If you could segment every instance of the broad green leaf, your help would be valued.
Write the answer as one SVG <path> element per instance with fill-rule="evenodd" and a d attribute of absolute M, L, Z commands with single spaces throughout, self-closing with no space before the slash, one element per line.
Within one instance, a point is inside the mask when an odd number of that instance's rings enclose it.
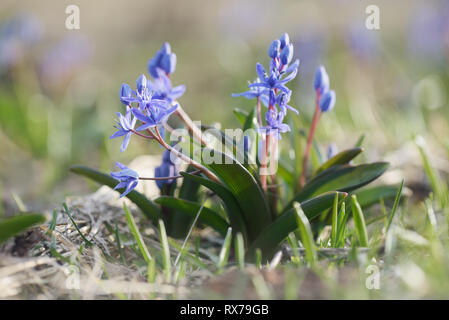
<path fill-rule="evenodd" d="M 176 209 L 184 213 L 193 218 L 195 218 L 196 215 L 201 206 L 201 204 L 178 198 L 165 196 L 161 196 L 154 201 L 161 205 Z M 211 227 L 224 236 L 226 233 L 226 231 L 229 226 L 227 222 L 215 212 L 209 208 L 203 207 L 200 215 L 199 216 L 198 221 L 207 225 Z"/>
<path fill-rule="evenodd" d="M 314 176 L 328 169 L 333 166 L 346 164 L 348 163 L 363 151 L 363 149 L 361 148 L 354 148 L 352 149 L 345 150 L 341 152 L 340 152 L 325 162 L 317 169 L 313 175 Z"/>
<path fill-rule="evenodd" d="M 244 123 L 243 124 L 243 131 L 245 131 L 249 129 L 254 128 L 256 123 L 255 114 L 255 109 L 253 108 L 246 118 Z"/>
<path fill-rule="evenodd" d="M 192 175 L 185 172 L 179 173 L 185 177 L 183 178 L 189 179 L 195 181 L 209 189 L 217 195 L 223 202 L 224 207 L 227 213 L 229 220 L 234 232 L 241 232 L 245 239 L 247 239 L 246 225 L 243 219 L 243 213 L 236 199 L 229 189 L 221 184 L 215 182 L 197 175 Z"/>
<path fill-rule="evenodd" d="M 160 217 L 160 210 L 154 203 L 139 192 L 133 189 L 126 197 L 134 203 L 140 208 L 145 215 L 156 223 Z M 84 166 L 77 165 L 70 167 L 70 171 L 75 173 L 86 177 L 95 181 L 99 183 L 107 186 L 113 189 L 118 183 L 115 179 L 108 175 L 93 169 Z M 122 192 L 124 189 L 118 189 L 117 192 Z"/>
<path fill-rule="evenodd" d="M 15 235 L 23 232 L 27 229 L 35 225 L 45 223 L 46 219 L 44 215 L 35 213 L 22 213 L 22 214 L 0 220 L 0 243 L 4 242 L 11 237 Z"/>
<path fill-rule="evenodd" d="M 234 108 L 233 112 L 236 117 L 243 127 L 247 118 L 249 114 L 247 111 L 238 108 Z"/>
<path fill-rule="evenodd" d="M 398 186 L 391 186 L 384 185 L 380 186 L 377 186 L 358 191 L 355 194 L 357 195 L 357 199 L 360 205 L 365 209 L 374 204 L 378 203 L 382 199 L 386 200 L 394 198 L 398 190 Z"/>
<path fill-rule="evenodd" d="M 220 153 L 216 150 L 209 150 L 213 153 L 218 153 L 222 160 L 221 164 L 216 163 L 206 164 L 227 186 L 237 200 L 242 211 L 248 235 L 250 242 L 256 238 L 264 228 L 270 224 L 271 220 L 271 214 L 262 190 L 256 180 L 245 167 L 234 159 L 225 154 Z"/>
<path fill-rule="evenodd" d="M 194 218 L 183 213 L 175 211 L 171 215 L 166 227 L 170 236 L 177 238 L 185 238 L 186 235 L 192 223 Z M 194 180 L 186 179 L 182 179 L 182 183 L 179 192 L 178 197 L 182 199 L 188 200 L 194 202 L 198 201 L 199 190 L 200 184 Z M 197 169 L 190 167 L 186 170 L 189 172 L 195 171 Z"/>
<path fill-rule="evenodd" d="M 248 251 L 248 258 L 253 257 L 256 249 L 259 248 L 263 251 L 264 260 L 270 258 L 276 251 L 278 247 L 289 234 L 298 228 L 296 217 L 296 211 L 292 208 L 280 216 L 271 224 L 261 232 L 259 236 L 251 245 Z M 330 192 L 300 203 L 301 207 L 309 221 L 316 217 L 322 212 L 330 208 L 333 204 L 337 192 Z M 348 195 L 345 193 L 339 193 L 339 199 L 342 199 Z"/>
<path fill-rule="evenodd" d="M 354 195 L 351 196 L 352 212 L 355 229 L 360 246 L 364 247 L 368 247 L 368 236 L 365 222 L 363 213 L 359 203 L 357 201 L 357 197 Z"/>
<path fill-rule="evenodd" d="M 334 166 L 321 173 L 307 183 L 304 187 L 291 201 L 284 211 L 291 208 L 294 201 L 303 201 L 311 197 L 330 191 L 336 191 L 349 192 L 365 185 L 376 179 L 385 172 L 388 167 L 388 163 L 384 162 L 375 162 L 377 163 L 364 164 L 355 166 L 349 165 L 340 165 Z"/>

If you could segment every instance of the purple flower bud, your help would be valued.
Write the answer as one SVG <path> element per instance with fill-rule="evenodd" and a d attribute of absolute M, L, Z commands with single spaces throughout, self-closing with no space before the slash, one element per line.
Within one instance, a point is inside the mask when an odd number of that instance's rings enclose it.
<path fill-rule="evenodd" d="M 319 90 L 320 94 L 323 94 L 329 90 L 329 77 L 324 67 L 323 66 L 319 66 L 316 71 L 314 81 L 314 86 L 315 90 Z"/>
<path fill-rule="evenodd" d="M 137 83 L 137 90 L 139 94 L 141 94 L 147 89 L 148 83 L 146 78 L 145 75 L 142 74 L 137 80 L 136 85 Z"/>
<path fill-rule="evenodd" d="M 172 53 L 168 54 L 167 54 L 162 57 L 160 65 L 161 69 L 165 71 L 168 74 L 170 74 L 174 72 L 175 71 L 177 59 L 176 54 Z"/>
<path fill-rule="evenodd" d="M 127 100 L 127 99 L 132 97 L 132 91 L 129 85 L 125 83 L 123 83 L 120 89 L 120 100 L 122 104 L 127 105 L 130 103 Z"/>
<path fill-rule="evenodd" d="M 288 65 L 291 61 L 293 57 L 293 45 L 291 44 L 289 44 L 285 46 L 281 52 L 280 57 L 281 63 L 284 65 Z"/>
<path fill-rule="evenodd" d="M 278 57 L 280 52 L 281 43 L 278 39 L 274 40 L 270 46 L 268 51 L 268 55 L 273 59 Z"/>
<path fill-rule="evenodd" d="M 325 92 L 321 97 L 319 103 L 319 107 L 320 105 L 321 112 L 327 112 L 333 109 L 335 104 L 336 98 L 335 92 L 332 90 Z"/>
<path fill-rule="evenodd" d="M 155 177 L 159 178 L 176 176 L 178 174 L 179 168 L 176 162 L 177 161 L 173 162 L 171 159 L 171 152 L 167 150 L 165 150 L 163 154 L 162 161 L 161 165 L 155 168 Z M 166 184 L 170 184 L 175 182 L 175 179 L 169 179 L 167 180 L 157 180 L 155 181 L 159 189 L 162 189 Z"/>
<path fill-rule="evenodd" d="M 243 148 L 245 153 L 247 153 L 249 150 L 251 146 L 251 141 L 249 136 L 245 135 L 243 138 Z"/>
<path fill-rule="evenodd" d="M 280 38 L 280 44 L 281 42 L 280 47 L 281 49 L 285 49 L 283 48 L 290 43 L 289 39 L 289 35 L 286 33 L 284 33 Z"/>
<path fill-rule="evenodd" d="M 162 46 L 160 50 L 160 52 L 164 55 L 171 54 L 171 47 L 169 43 L 167 42 L 165 42 Z"/>

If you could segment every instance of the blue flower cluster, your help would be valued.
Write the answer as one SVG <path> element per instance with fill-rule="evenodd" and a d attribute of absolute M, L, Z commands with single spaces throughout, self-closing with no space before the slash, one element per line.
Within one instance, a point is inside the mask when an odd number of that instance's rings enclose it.
<path fill-rule="evenodd" d="M 144 74 L 140 75 L 136 82 L 136 90 L 133 90 L 128 84 L 123 83 L 120 89 L 119 94 L 120 101 L 126 108 L 125 115 L 117 111 L 117 118 L 115 128 L 118 130 L 110 136 L 110 139 L 120 137 L 124 137 L 123 141 L 120 148 L 121 152 L 125 151 L 133 134 L 139 134 L 138 131 L 149 130 L 157 126 L 162 133 L 163 131 L 163 125 L 171 114 L 179 107 L 175 101 L 185 93 L 185 85 L 173 87 L 169 76 L 176 70 L 176 54 L 172 52 L 169 44 L 165 42 L 161 49 L 148 61 L 148 71 L 153 80 L 148 79 Z M 136 173 L 118 162 L 117 165 L 123 171 L 111 173 L 111 176 L 120 181 L 118 188 L 126 187 L 126 191 L 120 196 L 124 196 L 137 186 L 138 177 Z M 156 171 L 156 175 L 160 177 L 164 174 L 175 170 L 169 169 L 167 161 L 163 161 L 163 164 Z M 158 180 L 156 183 L 161 186 L 165 183 L 171 183 L 166 181 Z M 134 129 L 138 121 L 140 122 L 140 126 Z"/>
<path fill-rule="evenodd" d="M 330 83 L 328 74 L 323 66 L 319 66 L 316 71 L 314 81 L 314 87 L 317 94 L 318 102 L 321 112 L 325 112 L 329 111 L 333 109 L 335 104 L 336 96 L 334 91 L 330 89 Z"/>
<path fill-rule="evenodd" d="M 184 84 L 173 88 L 169 75 L 174 72 L 176 65 L 176 55 L 172 53 L 169 44 L 165 43 L 155 56 L 149 60 L 148 66 L 148 70 L 154 81 L 149 80 L 143 74 L 136 80 L 136 90 L 132 90 L 128 84 L 122 83 L 119 94 L 121 103 L 127 107 L 125 115 L 118 113 L 117 127 L 118 131 L 111 135 L 111 139 L 123 136 L 125 137 L 121 146 L 121 152 L 125 151 L 129 143 L 130 138 L 133 133 L 155 127 L 164 124 L 172 113 L 176 110 L 178 106 L 175 101 L 182 96 L 185 91 Z M 139 120 L 142 124 L 134 131 L 136 120 Z"/>
<path fill-rule="evenodd" d="M 282 138 L 280 134 L 290 130 L 289 126 L 282 123 L 288 109 L 298 114 L 298 111 L 289 105 L 291 94 L 291 90 L 285 85 L 295 78 L 299 67 L 299 61 L 297 58 L 292 64 L 293 54 L 293 45 L 290 41 L 287 33 L 284 33 L 280 38 L 273 41 L 268 50 L 268 54 L 271 59 L 269 72 L 266 71 L 262 64 L 256 63 L 256 70 L 258 77 L 254 82 L 248 85 L 249 90 L 242 93 L 231 95 L 234 97 L 242 96 L 248 99 L 258 98 L 268 109 L 265 116 L 266 122 L 266 126 L 259 128 L 264 132 L 271 134 L 278 139 Z"/>

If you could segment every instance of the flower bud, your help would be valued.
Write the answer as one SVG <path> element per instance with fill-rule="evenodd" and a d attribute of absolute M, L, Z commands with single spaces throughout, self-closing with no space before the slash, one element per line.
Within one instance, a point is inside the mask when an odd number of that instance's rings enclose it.
<path fill-rule="evenodd" d="M 316 71 L 314 81 L 314 86 L 315 90 L 319 90 L 320 94 L 323 94 L 329 90 L 329 77 L 324 67 L 323 66 L 319 66 Z"/>
<path fill-rule="evenodd" d="M 289 39 L 289 35 L 286 33 L 284 33 L 280 38 L 280 48 L 283 49 L 284 49 L 284 47 L 290 43 Z"/>
<path fill-rule="evenodd" d="M 167 54 L 162 57 L 160 65 L 161 69 L 165 71 L 168 74 L 170 74 L 174 72 L 175 71 L 177 59 L 176 54 L 172 53 L 168 54 Z"/>
<path fill-rule="evenodd" d="M 335 104 L 336 98 L 335 92 L 332 90 L 325 92 L 321 97 L 319 103 L 319 107 L 320 105 L 321 112 L 325 112 L 329 111 L 333 109 Z"/>
<path fill-rule="evenodd" d="M 120 94 L 120 100 L 122 104 L 127 105 L 130 103 L 125 99 L 133 97 L 132 96 L 132 91 L 129 85 L 125 83 L 124 82 L 121 86 L 119 94 Z"/>
<path fill-rule="evenodd" d="M 277 39 L 273 41 L 269 48 L 268 53 L 269 56 L 274 59 L 275 58 L 279 57 L 281 42 Z"/>
<path fill-rule="evenodd" d="M 293 57 L 293 45 L 291 44 L 287 44 L 282 50 L 280 56 L 281 63 L 284 65 L 288 65 L 291 61 Z"/>
<path fill-rule="evenodd" d="M 146 90 L 147 86 L 147 80 L 145 76 L 145 75 L 142 74 L 137 80 L 136 83 L 137 90 L 139 94 L 141 94 Z"/>

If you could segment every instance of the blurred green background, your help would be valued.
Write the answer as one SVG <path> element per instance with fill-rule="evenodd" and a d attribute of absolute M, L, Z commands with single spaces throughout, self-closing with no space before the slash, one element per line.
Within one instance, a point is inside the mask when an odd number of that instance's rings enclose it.
<path fill-rule="evenodd" d="M 313 74 L 319 64 L 325 64 L 337 95 L 335 111 L 323 115 L 317 134 L 319 146 L 324 153 L 330 143 L 335 143 L 340 150 L 354 145 L 361 135 L 365 134 L 366 159 L 382 158 L 392 162 L 389 178 L 397 182 L 403 175 L 408 183 L 419 183 L 424 179 L 414 152 L 408 147 L 416 134 L 423 136 L 432 152 L 436 167 L 448 173 L 448 113 L 449 3 L 445 1 L 375 1 L 380 10 L 380 30 L 367 30 L 365 8 L 374 1 L 338 0 L 320 1 L 180 1 L 47 1 L 16 1 L 2 0 L 0 7 L 0 177 L 3 200 L 9 202 L 13 194 L 19 195 L 26 203 L 38 208 L 60 201 L 64 195 L 88 192 L 88 184 L 69 174 L 67 169 L 70 164 L 80 163 L 110 172 L 116 160 L 126 163 L 140 154 L 160 154 L 161 149 L 134 138 L 126 153 L 120 154 L 119 147 L 121 141 L 108 139 L 113 132 L 115 112 L 123 110 L 118 98 L 118 91 L 123 81 L 133 86 L 138 76 L 146 71 L 147 61 L 167 40 L 178 57 L 177 71 L 172 78 L 174 85 L 185 84 L 188 89 L 180 101 L 191 117 L 204 123 L 221 122 L 224 128 L 238 127 L 238 123 L 232 113 L 233 108 L 251 109 L 253 101 L 231 97 L 231 93 L 246 91 L 247 81 L 255 78 L 255 62 L 268 63 L 267 50 L 272 40 L 287 32 L 295 46 L 295 56 L 301 60 L 298 77 L 290 87 L 294 90 L 291 104 L 300 110 L 299 120 L 306 131 L 314 109 Z M 65 28 L 66 6 L 76 4 L 80 9 L 80 30 L 69 30 Z M 282 141 L 288 149 L 288 138 Z"/>

